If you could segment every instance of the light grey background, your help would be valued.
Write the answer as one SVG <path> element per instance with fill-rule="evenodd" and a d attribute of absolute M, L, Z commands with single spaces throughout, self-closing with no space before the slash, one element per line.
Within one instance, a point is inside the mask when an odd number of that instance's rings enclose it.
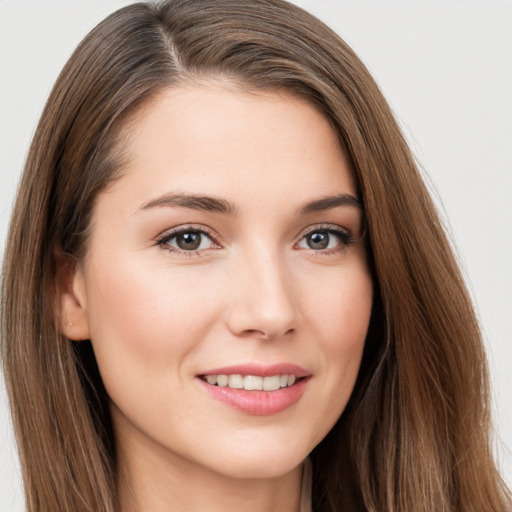
<path fill-rule="evenodd" d="M 295 0 L 298 4 L 322 18 L 354 48 L 373 73 L 395 111 L 418 159 L 428 175 L 444 217 L 448 219 L 454 241 L 479 313 L 487 342 L 493 380 L 494 408 L 497 430 L 502 442 L 497 442 L 497 453 L 506 481 L 512 482 L 512 391 L 512 346 L 510 328 L 512 299 L 512 0 Z M 124 0 L 0 0 L 0 254 L 6 235 L 10 209 L 25 155 L 38 118 L 51 87 L 63 65 L 78 42 L 95 24 L 116 8 L 132 2 Z M 4 388 L 0 384 L 0 512 L 19 512 L 23 510 L 22 489 Z"/>

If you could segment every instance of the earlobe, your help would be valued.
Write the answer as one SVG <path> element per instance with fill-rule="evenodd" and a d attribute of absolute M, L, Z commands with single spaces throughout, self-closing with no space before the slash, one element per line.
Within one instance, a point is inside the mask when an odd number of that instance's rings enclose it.
<path fill-rule="evenodd" d="M 56 260 L 57 265 L 56 280 L 55 299 L 54 303 L 60 332 L 71 340 L 77 341 L 90 339 L 90 333 L 87 315 L 87 299 L 86 294 L 85 281 L 82 267 L 64 255 L 57 255 Z"/>

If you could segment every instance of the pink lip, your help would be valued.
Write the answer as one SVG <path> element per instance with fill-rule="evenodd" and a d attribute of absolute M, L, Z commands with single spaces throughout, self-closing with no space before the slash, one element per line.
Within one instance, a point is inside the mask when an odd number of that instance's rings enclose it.
<path fill-rule="evenodd" d="M 299 378 L 292 386 L 273 391 L 263 391 L 239 389 L 234 389 L 209 384 L 199 377 L 198 380 L 205 390 L 214 398 L 238 409 L 247 414 L 261 416 L 276 414 L 290 407 L 299 401 L 303 394 L 309 381 L 310 373 L 300 366 L 284 363 L 267 366 L 254 364 L 238 365 L 208 370 L 199 376 L 214 375 L 231 375 L 236 374 L 243 375 L 268 376 L 275 375 L 292 374 Z"/>
<path fill-rule="evenodd" d="M 232 375 L 237 374 L 245 376 L 246 375 L 263 376 L 261 377 L 286 374 L 291 375 L 292 374 L 299 378 L 309 376 L 311 373 L 305 369 L 297 365 L 289 363 L 280 363 L 269 365 L 263 365 L 251 363 L 247 364 L 243 364 L 211 369 L 200 374 L 203 376 L 210 375 Z"/>

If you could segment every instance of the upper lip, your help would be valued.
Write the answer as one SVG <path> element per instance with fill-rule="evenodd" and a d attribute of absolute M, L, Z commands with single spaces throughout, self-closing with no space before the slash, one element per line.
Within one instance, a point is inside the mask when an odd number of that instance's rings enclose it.
<path fill-rule="evenodd" d="M 200 376 L 215 375 L 248 375 L 266 377 L 266 376 L 283 375 L 294 375 L 299 378 L 311 375 L 311 372 L 298 365 L 290 363 L 278 363 L 269 365 L 265 365 L 254 363 L 250 363 L 246 364 L 240 364 L 210 369 L 199 374 Z"/>

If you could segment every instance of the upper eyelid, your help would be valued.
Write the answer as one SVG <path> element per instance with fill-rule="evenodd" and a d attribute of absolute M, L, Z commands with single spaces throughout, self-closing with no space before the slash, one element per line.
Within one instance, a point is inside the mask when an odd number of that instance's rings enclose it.
<path fill-rule="evenodd" d="M 165 241 L 173 238 L 181 233 L 189 231 L 196 231 L 202 233 L 207 236 L 211 238 L 213 242 L 220 244 L 223 239 L 213 230 L 203 225 L 188 224 L 190 225 L 185 225 L 179 226 L 165 230 L 155 237 L 156 243 L 161 243 Z"/>
<path fill-rule="evenodd" d="M 317 231 L 323 230 L 330 231 L 339 231 L 352 236 L 352 230 L 341 226 L 337 224 L 327 223 L 321 223 L 319 224 L 315 224 L 307 227 L 302 230 L 297 237 L 299 240 L 311 233 Z"/>
<path fill-rule="evenodd" d="M 338 231 L 343 233 L 351 238 L 352 243 L 359 243 L 363 241 L 367 235 L 367 228 L 365 223 L 363 222 L 362 226 L 354 229 L 337 224 L 333 223 L 321 223 L 312 225 L 304 229 L 299 236 L 298 240 L 312 232 L 319 230 Z"/>
<path fill-rule="evenodd" d="M 172 253 L 179 257 L 203 257 L 208 249 L 212 249 L 216 250 L 223 247 L 218 241 L 214 234 L 212 234 L 213 230 L 204 226 L 200 227 L 184 226 L 179 226 L 181 227 L 172 228 L 162 232 L 161 234 L 156 237 L 155 244 L 159 249 L 164 249 L 170 253 Z M 212 244 L 218 246 L 203 249 L 187 250 L 181 249 L 170 244 L 169 242 L 181 233 L 191 232 L 192 231 L 198 232 L 206 236 L 211 240 Z"/>
<path fill-rule="evenodd" d="M 155 237 L 156 244 L 162 244 L 183 232 L 192 231 L 197 231 L 211 238 L 213 242 L 219 245 L 223 244 L 222 237 L 213 229 L 201 224 L 184 224 L 163 231 Z M 310 233 L 321 230 L 325 230 L 333 232 L 341 232 L 352 237 L 353 235 L 351 230 L 338 224 L 328 223 L 317 223 L 303 228 L 295 238 L 296 242 L 297 243 Z"/>

